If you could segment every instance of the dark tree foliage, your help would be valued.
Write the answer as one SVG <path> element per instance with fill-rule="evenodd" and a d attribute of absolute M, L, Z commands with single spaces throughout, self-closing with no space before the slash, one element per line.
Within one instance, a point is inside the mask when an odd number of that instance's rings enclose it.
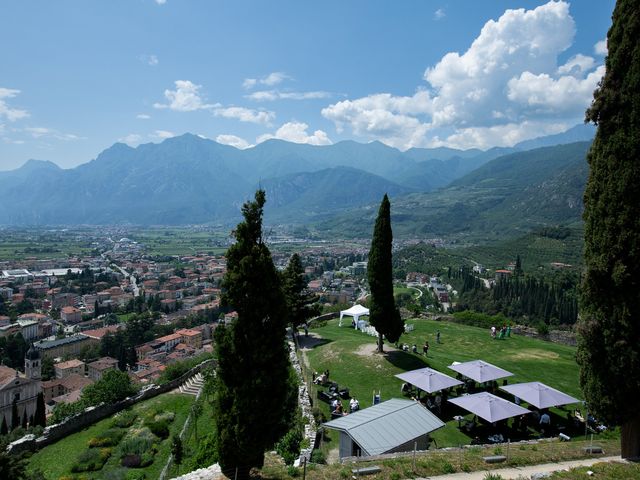
<path fill-rule="evenodd" d="M 0 479 L 23 480 L 30 478 L 26 468 L 26 460 L 24 455 L 13 455 L 6 452 L 6 444 L 0 443 Z"/>
<path fill-rule="evenodd" d="M 289 322 L 294 329 L 306 322 L 310 318 L 319 314 L 320 309 L 318 304 L 316 303 L 317 297 L 307 290 L 307 281 L 302 263 L 298 254 L 294 253 L 291 257 L 286 269 L 282 273 L 282 285 L 287 307 Z"/>
<path fill-rule="evenodd" d="M 613 13 L 613 22 L 608 34 L 608 52 L 605 75 L 594 95 L 594 99 L 585 119 L 597 125 L 597 132 L 588 157 L 590 170 L 584 198 L 585 242 L 584 254 L 586 267 L 582 291 L 580 339 L 577 358 L 581 368 L 581 385 L 591 409 L 598 416 L 611 424 L 621 425 L 623 458 L 640 457 L 640 410 L 636 407 L 640 393 L 640 181 L 640 58 L 640 7 L 637 0 L 618 0 Z"/>
<path fill-rule="evenodd" d="M 137 393 L 137 388 L 132 384 L 131 379 L 127 373 L 116 370 L 108 370 L 103 374 L 101 379 L 95 383 L 86 387 L 82 392 L 81 401 L 85 406 L 97 405 L 101 403 L 111 404 Z"/>
<path fill-rule="evenodd" d="M 236 242 L 227 252 L 227 272 L 224 278 L 222 304 L 238 312 L 238 318 L 229 327 L 219 326 L 215 332 L 218 356 L 214 410 L 217 421 L 217 436 L 216 440 L 221 468 L 226 473 L 247 476 L 251 467 L 261 467 L 264 462 L 264 451 L 272 447 L 286 432 L 296 410 L 297 390 L 290 377 L 290 365 L 285 340 L 286 306 L 280 283 L 280 279 L 262 235 L 262 220 L 265 192 L 260 190 L 255 193 L 255 200 L 246 202 L 242 208 L 244 219 L 234 231 Z"/>
<path fill-rule="evenodd" d="M 491 314 L 501 313 L 510 318 L 521 320 L 525 316 L 528 324 L 567 325 L 572 325 L 576 323 L 578 308 L 577 301 L 576 280 L 570 276 L 560 277 L 550 281 L 530 276 L 500 279 L 489 291 L 481 280 L 475 276 L 469 267 L 464 266 L 452 274 L 452 278 L 460 284 L 460 297 L 456 307 L 457 311 L 471 310 Z"/>
<path fill-rule="evenodd" d="M 20 426 L 20 418 L 17 404 L 17 400 L 18 399 L 14 398 L 12 403 L 11 416 L 11 432 Z"/>
<path fill-rule="evenodd" d="M 53 358 L 49 357 L 43 357 L 41 365 L 41 376 L 43 381 L 50 380 L 55 377 L 55 370 Z"/>
<path fill-rule="evenodd" d="M 404 330 L 404 323 L 396 306 L 393 293 L 392 254 L 392 234 L 390 214 L 390 203 L 386 193 L 381 203 L 374 228 L 371 246 L 369 254 L 367 272 L 371 294 L 370 299 L 370 322 L 376 329 L 378 333 L 378 352 L 383 352 L 383 336 L 392 343 L 398 341 Z"/>
<path fill-rule="evenodd" d="M 5 415 L 4 417 L 3 415 L 2 425 L 1 423 L 0 430 L 0 435 L 6 435 L 8 432 L 8 426 Z"/>
<path fill-rule="evenodd" d="M 42 392 L 39 392 L 37 396 L 35 415 L 34 414 L 33 424 L 37 426 L 46 427 L 46 411 L 45 407 L 44 396 Z"/>

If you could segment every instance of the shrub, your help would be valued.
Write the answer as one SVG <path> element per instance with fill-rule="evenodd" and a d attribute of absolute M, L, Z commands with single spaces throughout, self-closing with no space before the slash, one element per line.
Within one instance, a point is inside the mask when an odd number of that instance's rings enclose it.
<path fill-rule="evenodd" d="M 322 411 L 319 407 L 313 407 L 312 412 L 312 414 L 317 425 L 318 424 L 319 425 L 327 421 L 326 415 Z"/>
<path fill-rule="evenodd" d="M 456 471 L 455 467 L 450 463 L 446 461 L 442 467 L 442 471 L 444 474 L 448 474 L 455 473 Z"/>
<path fill-rule="evenodd" d="M 321 450 L 317 449 L 312 452 L 310 459 L 311 462 L 314 463 L 320 464 L 324 464 L 326 463 L 326 459 L 324 454 Z"/>
<path fill-rule="evenodd" d="M 123 456 L 134 454 L 141 455 L 146 452 L 153 450 L 153 437 L 151 433 L 148 429 L 144 429 L 133 436 L 125 437 L 120 444 L 120 455 Z"/>
<path fill-rule="evenodd" d="M 402 477 L 400 473 L 396 472 L 392 472 L 390 476 L 390 479 L 393 480 L 400 480 Z"/>
<path fill-rule="evenodd" d="M 471 471 L 471 466 L 465 463 L 463 465 L 462 463 L 461 470 L 466 473 L 472 472 Z"/>
<path fill-rule="evenodd" d="M 72 466 L 71 471 L 75 473 L 89 471 L 96 471 L 101 469 L 111 455 L 111 448 L 102 448 L 100 449 L 90 449 L 86 450 L 79 455 L 75 464 Z"/>
<path fill-rule="evenodd" d="M 539 335 L 544 336 L 548 335 L 549 333 L 549 327 L 546 323 L 542 322 L 541 322 L 537 324 L 537 331 Z"/>
<path fill-rule="evenodd" d="M 112 428 L 105 431 L 102 435 L 98 437 L 94 437 L 89 440 L 88 444 L 89 448 L 114 446 L 118 444 L 124 435 L 124 431 L 120 429 L 116 428 Z"/>
<path fill-rule="evenodd" d="M 175 418 L 175 413 L 170 411 L 166 411 L 168 412 L 164 412 L 156 414 L 154 418 L 155 421 L 165 421 L 168 423 L 172 423 Z"/>
<path fill-rule="evenodd" d="M 276 445 L 276 450 L 279 455 L 281 455 L 287 465 L 291 465 L 299 455 L 300 449 L 300 445 L 303 435 L 299 425 L 295 425 L 292 429 L 288 431 Z"/>
<path fill-rule="evenodd" d="M 287 472 L 289 476 L 293 478 L 298 477 L 300 473 L 298 468 L 294 467 L 293 465 L 289 465 L 287 469 Z"/>
<path fill-rule="evenodd" d="M 140 467 L 142 462 L 141 457 L 140 455 L 136 454 L 126 454 L 128 455 L 124 455 L 121 459 L 121 464 L 123 467 L 130 468 L 136 468 Z"/>
<path fill-rule="evenodd" d="M 205 437 L 200 439 L 198 443 L 197 450 L 191 461 L 194 468 L 195 469 L 206 467 L 218 461 L 216 439 L 214 433 L 208 433 Z"/>
<path fill-rule="evenodd" d="M 154 421 L 146 423 L 146 425 L 153 434 L 162 439 L 166 439 L 169 435 L 169 430 L 168 421 L 164 420 Z"/>
<path fill-rule="evenodd" d="M 112 424 L 113 427 L 126 428 L 130 427 L 134 423 L 137 418 L 137 414 L 130 410 L 126 410 L 117 414 L 114 418 Z"/>

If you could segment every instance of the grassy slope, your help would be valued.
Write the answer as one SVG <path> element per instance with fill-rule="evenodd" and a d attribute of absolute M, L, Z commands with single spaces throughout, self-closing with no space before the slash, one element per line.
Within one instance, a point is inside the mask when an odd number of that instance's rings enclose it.
<path fill-rule="evenodd" d="M 77 456 L 87 448 L 87 443 L 90 439 L 99 435 L 111 426 L 112 418 L 106 418 L 90 427 L 69 436 L 33 454 L 29 460 L 28 468 L 31 472 L 37 469 L 42 471 L 46 479 L 57 480 L 64 475 L 71 475 L 71 467 L 75 463 Z M 174 411 L 176 415 L 170 426 L 170 435 L 179 433 L 188 415 L 191 404 L 195 397 L 189 395 L 175 394 L 165 394 L 138 404 L 131 408 L 141 417 L 147 409 L 156 408 L 161 411 Z M 154 463 L 147 467 L 139 470 L 144 471 L 147 478 L 158 478 L 170 452 L 170 437 L 159 444 L 159 451 L 154 457 Z M 117 447 L 114 447 L 114 453 L 101 470 L 97 472 L 91 472 L 91 479 L 102 479 L 105 473 L 119 467 L 119 458 L 117 454 Z M 77 474 L 79 478 L 83 474 Z"/>
<path fill-rule="evenodd" d="M 424 341 L 428 340 L 431 346 L 428 358 L 406 352 L 391 352 L 384 356 L 367 353 L 363 354 L 363 349 L 372 350 L 375 338 L 349 328 L 338 328 L 336 321 L 331 321 L 327 326 L 313 330 L 327 342 L 307 353 L 311 369 L 319 371 L 330 369 L 330 377 L 340 385 L 349 387 L 352 395 L 357 397 L 363 408 L 372 405 L 372 390 L 380 390 L 383 400 L 401 396 L 400 389 L 402 382 L 393 375 L 405 371 L 428 366 L 448 374 L 455 373 L 446 367 L 454 361 L 462 362 L 475 359 L 482 359 L 511 371 L 515 375 L 509 378 L 510 383 L 538 380 L 574 396 L 581 397 L 578 381 L 578 367 L 574 360 L 575 348 L 523 337 L 515 336 L 503 341 L 492 340 L 487 331 L 474 327 L 428 320 L 411 320 L 415 325 L 414 331 L 402 337 L 401 342 L 418 345 L 419 352 Z M 439 447 L 469 443 L 469 438 L 456 429 L 453 421 L 449 421 L 446 428 L 437 431 L 434 435 Z M 439 346 L 435 342 L 435 331 L 440 329 L 442 342 Z M 328 410 L 326 403 L 318 402 L 327 414 Z"/>

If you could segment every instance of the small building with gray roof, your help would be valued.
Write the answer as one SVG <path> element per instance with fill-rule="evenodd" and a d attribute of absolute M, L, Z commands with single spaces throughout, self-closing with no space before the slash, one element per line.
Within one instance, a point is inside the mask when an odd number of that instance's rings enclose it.
<path fill-rule="evenodd" d="M 324 423 L 324 427 L 340 431 L 339 452 L 340 459 L 352 456 L 369 456 L 390 453 L 412 451 L 415 447 L 419 450 L 427 450 L 429 443 L 429 434 L 445 425 L 440 419 L 430 412 L 420 403 L 412 400 L 398 399 L 392 399 L 373 406 Z"/>

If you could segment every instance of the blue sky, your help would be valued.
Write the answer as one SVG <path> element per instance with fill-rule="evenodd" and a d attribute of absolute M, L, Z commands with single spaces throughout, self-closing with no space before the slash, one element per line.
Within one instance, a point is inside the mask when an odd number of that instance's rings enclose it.
<path fill-rule="evenodd" d="M 582 121 L 593 90 L 603 72 L 607 36 L 614 0 L 565 2 L 448 0 L 444 1 L 408 0 L 400 2 L 369 0 L 285 1 L 107 0 L 26 1 L 1 3 L 0 54 L 0 171 L 16 168 L 31 158 L 53 160 L 65 169 L 89 161 L 118 140 L 136 146 L 189 132 L 244 149 L 270 138 L 325 145 L 347 139 L 363 142 L 378 140 L 397 148 L 448 146 L 462 148 L 510 145 L 529 138 L 561 132 Z"/>

